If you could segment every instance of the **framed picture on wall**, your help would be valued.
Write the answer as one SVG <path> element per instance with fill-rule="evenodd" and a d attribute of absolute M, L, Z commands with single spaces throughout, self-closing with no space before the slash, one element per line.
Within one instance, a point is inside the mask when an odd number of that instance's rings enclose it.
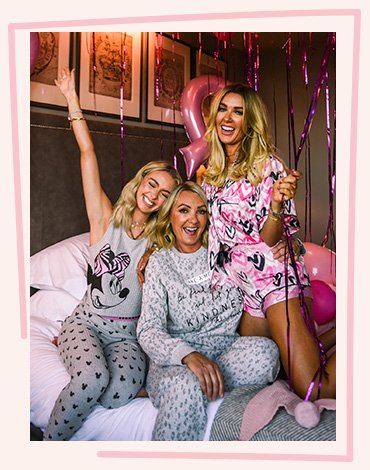
<path fill-rule="evenodd" d="M 190 80 L 190 47 L 160 34 L 152 32 L 148 34 L 148 78 L 147 101 L 147 120 L 182 125 L 183 123 L 181 115 L 181 96 L 184 88 Z"/>
<path fill-rule="evenodd" d="M 200 61 L 199 58 L 199 51 L 196 51 L 196 76 L 205 75 L 215 75 L 221 78 L 225 78 L 226 70 L 226 63 L 223 61 L 209 54 L 202 52 L 200 55 Z"/>
<path fill-rule="evenodd" d="M 53 81 L 60 76 L 62 68 L 70 66 L 70 42 L 71 33 L 55 32 L 38 32 L 40 42 L 38 55 L 33 72 L 30 78 L 30 96 L 31 104 L 35 104 L 39 103 L 44 105 L 61 106 L 67 107 L 65 99 Z"/>
<path fill-rule="evenodd" d="M 80 70 L 79 91 L 81 108 L 103 114 L 117 115 L 130 118 L 140 118 L 141 101 L 141 32 L 87 32 L 81 33 L 80 56 Z M 121 89 L 124 93 L 121 98 Z"/>

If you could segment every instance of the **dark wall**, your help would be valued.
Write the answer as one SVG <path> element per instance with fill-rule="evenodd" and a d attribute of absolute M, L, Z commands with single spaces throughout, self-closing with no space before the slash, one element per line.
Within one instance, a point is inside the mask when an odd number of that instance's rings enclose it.
<path fill-rule="evenodd" d="M 30 249 L 32 254 L 62 239 L 88 230 L 88 225 L 82 191 L 78 148 L 67 120 L 67 109 L 45 109 L 34 105 L 31 109 L 30 151 L 31 159 L 31 232 Z M 124 121 L 123 167 L 125 184 L 143 164 L 156 159 L 163 159 L 173 162 L 174 147 L 176 147 L 178 167 L 181 175 L 185 178 L 184 158 L 177 150 L 189 143 L 183 128 L 176 126 L 175 139 L 173 126 L 145 122 L 146 72 L 146 60 L 143 56 L 142 104 L 140 121 Z M 265 33 L 265 37 L 261 34 L 260 65 L 260 92 L 269 109 L 277 144 L 284 160 L 288 163 L 287 93 L 284 45 L 285 37 L 283 33 Z M 328 219 L 328 187 L 325 96 L 323 91 L 318 104 L 310 135 L 312 175 L 312 242 L 320 244 L 324 236 Z M 121 146 L 119 118 L 97 116 L 85 113 L 93 137 L 100 166 L 102 185 L 113 203 L 117 200 L 122 185 L 120 158 Z M 302 130 L 313 88 L 318 73 L 327 33 L 318 33 L 313 37 L 318 39 L 308 51 L 310 81 L 306 90 L 302 80 L 302 68 L 301 49 L 296 32 L 293 45 L 292 70 L 292 80 L 297 140 Z M 246 53 L 235 48 L 228 51 L 228 80 L 233 81 L 246 79 Z M 306 185 L 308 178 L 303 155 L 298 168 L 306 175 L 301 183 L 295 200 L 302 228 L 299 235 L 303 238 L 305 230 L 305 215 Z M 202 33 L 204 52 L 212 53 L 218 45 L 215 36 Z M 199 45 L 198 33 L 181 33 L 181 40 L 196 50 Z M 333 104 L 335 96 L 335 59 L 333 55 L 329 68 L 329 78 Z M 193 59 L 192 78 L 195 65 Z"/>
<path fill-rule="evenodd" d="M 32 254 L 67 237 L 88 231 L 88 224 L 83 197 L 79 157 L 79 151 L 73 133 L 69 128 L 66 116 L 31 112 L 31 145 L 30 152 L 31 158 L 30 167 L 31 189 L 30 214 L 31 233 L 30 248 Z M 125 123 L 123 143 L 123 178 L 125 183 L 132 178 L 140 167 L 152 160 L 165 160 L 173 162 L 174 142 L 174 130 L 149 129 Z M 86 116 L 91 130 L 100 168 L 102 185 L 113 204 L 117 200 L 121 190 L 121 149 L 120 122 L 114 123 L 91 120 Z M 176 142 L 177 148 L 187 145 L 188 141 L 183 131 L 176 129 Z M 182 157 L 177 150 L 178 171 L 185 178 L 185 171 Z"/>

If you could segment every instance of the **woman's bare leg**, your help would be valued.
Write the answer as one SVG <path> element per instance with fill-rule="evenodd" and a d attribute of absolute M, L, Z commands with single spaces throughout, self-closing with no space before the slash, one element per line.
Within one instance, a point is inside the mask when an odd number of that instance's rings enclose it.
<path fill-rule="evenodd" d="M 289 299 L 288 305 L 290 328 L 290 377 L 292 385 L 295 391 L 301 398 L 305 398 L 307 391 L 320 364 L 320 353 L 318 345 L 307 327 L 301 312 L 300 307 L 299 299 Z M 270 329 L 272 338 L 278 346 L 282 363 L 287 374 L 289 374 L 288 359 L 288 343 L 286 302 L 280 302 L 268 308 L 266 314 Z M 336 394 L 336 356 L 335 353 L 330 356 L 325 366 L 325 370 L 328 374 L 327 378 L 323 373 L 320 398 L 335 398 Z M 317 398 L 317 385 L 320 379 L 316 377 L 315 386 L 310 397 L 312 401 Z"/>
<path fill-rule="evenodd" d="M 262 336 L 266 337 L 271 338 L 271 334 L 269 324 L 266 318 L 253 317 L 248 312 L 244 312 L 241 318 L 238 329 L 238 333 L 242 336 Z"/>

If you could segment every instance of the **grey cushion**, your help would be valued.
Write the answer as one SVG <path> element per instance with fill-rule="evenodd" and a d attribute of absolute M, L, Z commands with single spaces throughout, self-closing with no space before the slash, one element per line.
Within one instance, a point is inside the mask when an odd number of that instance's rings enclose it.
<path fill-rule="evenodd" d="M 278 409 L 272 420 L 252 437 L 251 441 L 336 441 L 336 411 L 322 410 L 320 422 L 315 428 L 307 429 L 298 424 L 293 416 L 289 415 L 283 407 Z M 245 408 L 250 399 L 264 387 L 251 385 L 237 388 L 225 397 L 215 417 L 211 431 L 210 440 L 217 441 L 235 441 L 239 440 L 242 421 Z"/>

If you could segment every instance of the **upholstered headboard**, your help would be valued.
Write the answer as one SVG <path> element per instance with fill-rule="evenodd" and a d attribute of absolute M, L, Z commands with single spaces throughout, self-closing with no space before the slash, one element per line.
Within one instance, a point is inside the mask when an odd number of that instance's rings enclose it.
<path fill-rule="evenodd" d="M 88 231 L 88 222 L 83 198 L 78 148 L 72 132 L 69 128 L 66 116 L 31 112 L 30 175 L 31 183 L 30 220 L 31 231 L 30 248 L 31 255 L 44 248 L 68 237 Z M 123 135 L 123 175 L 125 183 L 132 178 L 139 168 L 150 160 L 162 159 L 172 161 L 174 149 L 174 129 L 164 130 L 125 124 Z M 120 122 L 113 123 L 94 120 L 87 116 L 99 161 L 102 184 L 113 204 L 117 199 L 121 190 L 121 151 Z M 189 143 L 182 129 L 176 128 L 175 140 L 177 149 Z M 177 152 L 178 169 L 184 178 L 185 168 L 181 155 Z"/>

